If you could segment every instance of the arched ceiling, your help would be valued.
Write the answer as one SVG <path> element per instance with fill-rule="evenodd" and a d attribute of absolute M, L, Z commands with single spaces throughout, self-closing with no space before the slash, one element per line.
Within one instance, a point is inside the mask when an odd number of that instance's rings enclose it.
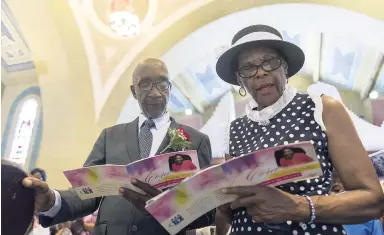
<path fill-rule="evenodd" d="M 52 13 L 61 10 L 60 15 L 54 19 L 61 21 L 54 24 L 58 27 L 63 27 L 72 34 L 65 35 L 61 32 L 64 47 L 71 45 L 72 49 L 66 48 L 69 54 L 74 53 L 75 48 L 82 47 L 87 57 L 88 68 L 82 67 L 81 71 L 88 69 L 92 86 L 95 114 L 95 118 L 102 126 L 118 116 L 125 99 L 129 93 L 130 75 L 137 61 L 148 56 L 161 57 L 168 63 L 176 85 L 171 98 L 171 108 L 177 112 L 192 108 L 202 112 L 205 106 L 221 97 L 230 87 L 219 80 L 215 74 L 214 65 L 218 53 L 227 46 L 232 35 L 240 28 L 253 23 L 264 23 L 273 25 L 281 29 L 286 39 L 301 46 L 307 55 L 307 61 L 301 73 L 312 78 L 314 82 L 319 80 L 331 83 L 343 88 L 359 92 L 362 99 L 366 98 L 372 89 L 383 93 L 384 74 L 382 54 L 383 50 L 383 18 L 377 9 L 384 4 L 379 1 L 371 0 L 369 4 L 352 3 L 344 0 L 321 2 L 332 6 L 308 4 L 274 4 L 278 3 L 290 3 L 290 1 L 227 1 L 218 3 L 213 0 L 200 0 L 191 2 L 183 0 L 176 1 L 172 0 L 163 1 L 161 6 L 157 0 L 139 1 L 132 1 L 132 8 L 139 17 L 141 30 L 139 36 L 134 38 L 124 38 L 113 33 L 108 27 L 106 17 L 110 3 L 106 1 L 96 1 L 91 0 L 81 1 L 55 2 L 40 0 L 39 5 L 45 4 Z M 21 71 L 33 71 L 33 62 L 39 62 L 32 59 L 27 45 L 20 32 L 17 21 L 23 21 L 24 31 L 27 24 L 25 19 L 20 18 L 21 11 L 17 7 L 17 2 L 12 2 L 13 9 L 17 11 L 19 17 L 15 20 L 5 3 L 2 9 L 2 40 L 2 70 L 7 76 L 3 79 L 5 85 L 11 75 Z M 65 27 L 66 17 L 76 22 L 79 32 L 74 32 L 73 25 Z M 83 45 L 75 45 L 76 41 L 68 39 L 80 33 Z M 62 6 L 69 7 L 74 16 L 70 16 Z M 294 2 L 318 3 L 314 1 L 296 1 Z M 188 86 L 196 87 L 195 91 L 191 91 Z M 348 10 L 356 10 L 362 13 L 353 12 Z M 346 27 L 353 23 L 354 27 Z M 365 13 L 375 18 L 361 14 Z"/>
<path fill-rule="evenodd" d="M 367 98 L 370 92 L 374 90 L 384 95 L 384 70 L 383 63 L 384 43 L 384 22 L 373 19 L 358 13 L 332 7 L 309 4 L 281 4 L 250 9 L 235 13 L 210 23 L 198 29 L 176 44 L 166 53 L 162 57 L 167 64 L 173 75 L 173 81 L 176 85 L 174 97 L 171 101 L 171 108 L 175 111 L 182 111 L 190 108 L 191 103 L 199 112 L 206 105 L 224 94 L 229 89 L 228 85 L 222 82 L 217 76 L 215 70 L 215 64 L 220 53 L 227 48 L 232 37 L 238 30 L 251 24 L 261 23 L 275 26 L 281 31 L 285 39 L 299 46 L 304 50 L 306 57 L 306 62 L 299 74 L 310 78 L 314 82 L 322 81 L 336 86 L 343 89 L 358 92 L 362 100 Z M 354 24 L 353 28 L 344 27 L 349 24 Z M 190 104 L 178 100 L 191 100 Z M 185 89 L 189 85 L 196 89 Z M 179 97 L 181 92 L 185 97 Z"/>

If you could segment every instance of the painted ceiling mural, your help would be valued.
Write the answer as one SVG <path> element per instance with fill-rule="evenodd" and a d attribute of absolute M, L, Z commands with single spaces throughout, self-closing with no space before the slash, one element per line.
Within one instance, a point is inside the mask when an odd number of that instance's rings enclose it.
<path fill-rule="evenodd" d="M 314 82 L 320 80 L 339 87 L 360 92 L 363 99 L 367 97 L 372 88 L 384 94 L 384 71 L 370 83 L 367 77 L 375 74 L 375 70 L 382 68 L 382 64 L 376 65 L 381 57 L 371 51 L 384 52 L 384 46 L 380 38 L 384 38 L 384 23 L 356 13 L 324 6 L 308 4 L 280 4 L 245 10 L 219 19 L 193 32 L 173 46 L 170 50 L 164 52 L 162 58 L 168 65 L 174 85 L 170 100 L 170 109 L 175 112 L 183 112 L 187 109 L 193 109 L 201 113 L 207 105 L 218 100 L 232 88 L 217 77 L 215 66 L 218 55 L 229 46 L 230 39 L 237 30 L 254 22 L 272 25 L 280 29 L 285 39 L 301 47 L 306 55 L 306 63 L 300 72 L 314 78 Z M 116 84 L 128 66 L 147 45 L 170 26 L 186 15 L 210 1 L 204 0 L 189 1 L 185 0 L 162 0 L 160 5 L 159 0 L 113 0 L 109 1 L 83 0 L 68 0 L 69 4 L 79 28 L 86 52 L 91 75 L 96 119 Z M 4 3 L 2 9 L 2 67 L 7 71 L 15 71 L 19 69 L 32 69 L 33 65 L 28 47 L 17 29 L 17 24 Z M 352 18 L 354 25 L 362 29 L 358 32 L 345 26 L 350 24 Z M 129 97 L 125 105 L 131 105 L 135 100 Z M 278 19 L 270 19 L 270 14 L 282 16 Z M 279 20 L 290 18 L 289 23 Z M 313 29 L 314 21 L 318 27 Z M 348 40 L 356 37 L 358 41 Z M 174 11 L 170 13 L 170 5 Z M 298 16 L 297 11 L 303 13 Z"/>
<path fill-rule="evenodd" d="M 101 111 L 112 90 L 126 69 L 137 56 L 152 41 L 172 24 L 195 9 L 207 3 L 207 1 L 199 0 L 194 1 L 180 0 L 176 2 L 173 0 L 162 0 L 161 5 L 159 0 L 118 0 L 106 1 L 86 0 L 82 1 L 74 0 L 68 0 L 69 4 L 74 14 L 84 42 L 92 79 L 93 91 L 95 103 L 95 115 L 98 120 Z M 177 97 L 173 95 L 171 104 L 180 108 L 184 108 L 188 107 L 183 97 Z M 176 11 L 170 12 L 178 6 Z M 176 89 L 175 93 L 179 94 Z"/>
<path fill-rule="evenodd" d="M 201 58 L 200 59 L 202 62 L 197 62 L 186 69 L 185 73 L 187 76 L 195 81 L 196 88 L 199 92 L 200 95 L 204 97 L 205 103 L 203 104 L 208 104 L 215 101 L 230 89 L 230 85 L 229 85 L 221 80 L 216 73 L 215 65 L 216 61 L 213 52 L 205 57 L 211 59 L 209 60 Z"/>
<path fill-rule="evenodd" d="M 187 99 L 179 90 L 177 87 L 173 87 L 171 92 L 170 101 L 170 107 L 172 111 L 177 112 L 183 112 L 187 109 L 191 109 L 193 108 L 191 104 Z"/>
<path fill-rule="evenodd" d="M 335 40 L 337 39 L 330 35 L 324 34 L 324 35 L 321 65 L 321 71 L 323 80 L 329 83 L 340 86 L 347 89 L 353 89 L 354 82 L 358 79 L 356 71 L 359 67 L 363 49 L 362 45 L 355 45 L 351 43 L 344 39 Z"/>

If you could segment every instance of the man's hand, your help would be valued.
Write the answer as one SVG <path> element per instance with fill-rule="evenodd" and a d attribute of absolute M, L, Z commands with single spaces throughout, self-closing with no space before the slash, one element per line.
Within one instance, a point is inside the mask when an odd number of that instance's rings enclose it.
<path fill-rule="evenodd" d="M 146 194 L 144 195 L 140 193 L 134 191 L 127 188 L 120 188 L 119 191 L 120 196 L 124 197 L 126 199 L 136 206 L 136 208 L 140 210 L 145 213 L 149 213 L 145 210 L 145 206 L 147 201 L 161 193 L 161 191 L 155 188 L 148 184 L 136 179 L 132 179 L 131 182 L 134 186 L 144 191 Z"/>
<path fill-rule="evenodd" d="M 47 211 L 52 208 L 55 202 L 55 195 L 53 191 L 51 190 L 47 184 L 39 179 L 32 177 L 27 177 L 23 179 L 22 183 L 24 187 L 30 188 L 34 189 L 35 193 L 35 211 L 38 212 L 43 212 Z"/>
<path fill-rule="evenodd" d="M 223 222 L 225 222 L 229 224 L 231 224 L 232 218 L 232 209 L 230 207 L 230 203 L 229 203 L 222 205 L 218 207 L 217 206 L 216 216 L 221 218 Z"/>
<path fill-rule="evenodd" d="M 229 229 L 231 225 L 232 217 L 232 211 L 230 207 L 230 203 L 228 203 L 217 207 L 216 214 L 215 222 L 216 226 L 216 234 L 219 235 L 223 235 L 227 234 Z"/>

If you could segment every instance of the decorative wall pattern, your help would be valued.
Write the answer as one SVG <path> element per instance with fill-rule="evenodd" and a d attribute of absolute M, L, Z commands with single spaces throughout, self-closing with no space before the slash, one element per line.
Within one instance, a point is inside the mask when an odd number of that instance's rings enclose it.
<path fill-rule="evenodd" d="M 283 29 L 282 34 L 284 40 L 292 43 L 300 47 L 301 47 L 301 42 L 300 44 L 301 40 L 300 35 L 295 33 L 290 33 L 286 31 L 285 32 Z"/>
<path fill-rule="evenodd" d="M 204 0 L 189 1 L 185 0 L 179 0 L 175 6 L 174 0 L 162 0 L 161 5 L 159 0 L 137 1 L 125 1 L 128 5 L 124 3 L 122 8 L 118 8 L 105 5 L 102 1 L 88 0 L 81 1 L 75 0 L 68 0 L 69 4 L 73 12 L 81 34 L 85 47 L 92 80 L 94 99 L 96 120 L 98 120 L 102 109 L 110 94 L 114 88 L 121 76 L 132 63 L 132 62 L 146 47 L 151 42 L 171 25 L 195 9 L 208 3 Z M 114 22 L 112 30 L 103 13 L 108 8 L 116 14 L 116 9 L 124 9 L 135 15 L 139 18 L 139 22 L 135 22 L 135 26 L 139 27 L 139 34 L 134 33 L 129 36 L 116 33 L 121 27 L 125 27 L 121 18 L 117 19 L 112 17 Z M 107 49 L 115 53 L 104 53 Z M 120 2 L 118 1 L 111 1 L 112 4 Z"/>
<path fill-rule="evenodd" d="M 18 30 L 16 26 L 16 22 L 12 22 L 13 18 L 10 12 L 6 3 L 2 0 L 1 8 L 2 12 L 1 17 L 1 38 L 2 56 L 1 60 L 2 66 L 7 72 L 15 72 L 20 71 L 29 70 L 34 68 L 34 64 L 31 58 L 30 52 L 22 36 Z"/>
<path fill-rule="evenodd" d="M 359 68 L 361 58 L 363 51 L 362 45 L 357 44 L 349 42 L 346 38 L 340 38 L 334 37 L 328 34 L 324 34 L 324 35 L 321 65 L 321 78 L 325 81 L 332 84 L 348 89 L 352 89 L 356 79 L 358 79 L 356 75 L 357 71 Z"/>
<path fill-rule="evenodd" d="M 196 88 L 198 89 L 201 96 L 205 97 L 205 103 L 208 104 L 216 100 L 229 90 L 231 86 L 221 80 L 218 76 L 215 69 L 215 60 L 213 60 L 213 54 L 209 54 L 212 56 L 210 60 L 201 60 L 209 63 L 203 63 L 191 65 L 191 67 L 187 68 L 188 73 L 191 79 L 195 80 Z"/>
<path fill-rule="evenodd" d="M 191 109 L 193 108 L 191 104 L 187 99 L 179 90 L 177 87 L 173 86 L 172 89 L 171 93 L 169 106 L 170 106 L 171 111 L 176 112 L 183 112 L 187 109 Z"/>

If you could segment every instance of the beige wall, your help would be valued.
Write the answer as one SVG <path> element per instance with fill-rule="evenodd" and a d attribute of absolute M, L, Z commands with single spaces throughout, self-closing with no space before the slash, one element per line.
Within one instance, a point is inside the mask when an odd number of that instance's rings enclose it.
<path fill-rule="evenodd" d="M 5 90 L 5 86 L 3 82 L 1 84 L 1 100 L 3 98 L 4 90 Z"/>

